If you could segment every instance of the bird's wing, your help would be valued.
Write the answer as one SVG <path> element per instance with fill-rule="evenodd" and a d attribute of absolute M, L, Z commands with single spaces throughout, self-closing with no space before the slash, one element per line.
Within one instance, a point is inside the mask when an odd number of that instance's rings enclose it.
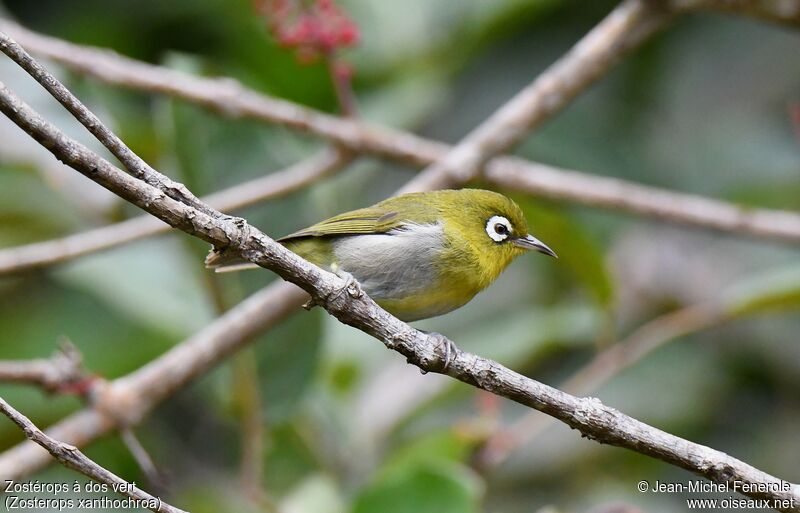
<path fill-rule="evenodd" d="M 343 213 L 278 239 L 278 243 L 290 240 L 307 237 L 319 237 L 345 235 L 385 233 L 402 226 L 403 221 L 396 211 L 375 206 Z"/>

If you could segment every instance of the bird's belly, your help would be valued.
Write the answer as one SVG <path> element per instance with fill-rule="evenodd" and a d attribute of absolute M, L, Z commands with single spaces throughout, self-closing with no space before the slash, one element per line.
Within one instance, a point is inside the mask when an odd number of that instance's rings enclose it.
<path fill-rule="evenodd" d="M 366 293 L 382 307 L 402 320 L 409 321 L 441 315 L 461 306 L 471 299 L 478 290 L 465 290 L 464 284 L 444 283 L 443 274 L 437 264 L 440 258 L 443 242 L 436 232 L 419 234 L 402 232 L 394 235 L 385 234 L 361 235 L 354 237 L 344 237 L 334 243 L 334 253 L 340 269 L 353 275 L 359 282 Z"/>
<path fill-rule="evenodd" d="M 458 308 L 470 300 L 474 294 L 470 295 L 466 297 L 462 296 L 458 297 L 451 294 L 438 294 L 438 289 L 424 294 L 410 296 L 400 299 L 393 299 L 389 298 L 375 300 L 380 306 L 400 319 L 407 322 L 433 317 L 447 313 Z"/>

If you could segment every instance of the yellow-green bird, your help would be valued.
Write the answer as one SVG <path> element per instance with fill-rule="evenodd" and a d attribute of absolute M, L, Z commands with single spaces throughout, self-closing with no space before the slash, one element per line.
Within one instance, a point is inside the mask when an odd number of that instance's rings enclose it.
<path fill-rule="evenodd" d="M 514 258 L 530 250 L 557 257 L 551 249 L 529 233 L 525 218 L 519 206 L 504 195 L 480 189 L 463 189 L 413 193 L 390 198 L 372 206 L 344 213 L 278 239 L 279 243 L 310 262 L 343 276 L 355 278 L 365 292 L 383 308 L 403 321 L 411 321 L 442 315 L 464 305 L 495 280 Z M 240 258 L 213 251 L 206 260 L 206 266 L 220 272 L 257 267 Z"/>

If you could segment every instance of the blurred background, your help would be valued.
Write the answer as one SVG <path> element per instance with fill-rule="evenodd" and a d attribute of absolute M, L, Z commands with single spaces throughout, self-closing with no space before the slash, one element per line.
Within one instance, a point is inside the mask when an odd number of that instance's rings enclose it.
<path fill-rule="evenodd" d="M 438 375 L 424 375 L 374 340 L 317 310 L 301 311 L 159 407 L 135 430 L 164 477 L 150 488 L 174 505 L 193 511 L 276 511 L 285 513 L 609 511 L 612 505 L 649 512 L 684 511 L 686 494 L 639 494 L 638 480 L 687 483 L 696 476 L 662 462 L 625 450 L 599 445 L 536 412 Z M 553 386 L 561 386 L 603 350 L 650 322 L 696 305 L 717 304 L 726 317 L 675 338 L 664 336 L 663 345 L 586 394 L 665 431 L 723 451 L 787 481 L 800 482 L 800 248 L 796 245 L 671 225 L 634 216 L 518 195 L 534 232 L 563 258 L 519 258 L 493 286 L 459 311 L 415 325 L 446 334 L 461 346 Z M 646 44 L 515 150 L 521 156 L 549 164 L 767 208 L 800 211 L 800 131 L 791 114 L 800 104 L 800 32 L 738 15 L 700 14 L 685 17 Z M 554 0 L 345 0 L 340 4 L 359 27 L 360 45 L 342 54 L 352 65 L 360 117 L 454 143 L 554 61 L 614 7 L 615 3 Z M 276 278 L 266 271 L 211 277 L 201 264 L 207 245 L 178 233 L 137 242 L 53 268 L 0 279 L 0 359 L 45 358 L 65 335 L 80 349 L 90 370 L 110 379 L 130 372 L 202 328 L 219 313 Z M 303 62 L 275 43 L 249 0 L 80 0 L 2 0 L 1 13 L 34 30 L 79 43 L 111 48 L 128 56 L 196 74 L 232 76 L 256 90 L 335 113 L 336 99 L 324 64 Z M 146 161 L 201 195 L 285 168 L 322 147 L 321 141 L 257 122 L 227 119 L 181 101 L 107 86 L 51 65 L 51 69 Z M 0 248 L 67 235 L 137 215 L 138 211 L 62 165 L 5 119 L 0 119 Z M 340 173 L 293 195 L 239 212 L 271 236 L 283 235 L 333 214 L 379 201 L 415 175 L 416 169 L 364 157 Z M 1 79 L 60 128 L 99 149 L 75 121 L 9 60 L 1 58 Z M 82 406 L 77 397 L 51 396 L 30 387 L 0 385 L 0 394 L 43 428 Z M 100 464 L 147 489 L 148 483 L 119 437 L 111 435 L 84 450 Z M 72 482 L 84 478 L 55 464 L 34 477 L 42 481 Z M 0 448 L 13 447 L 23 435 L 11 422 L 1 421 Z"/>

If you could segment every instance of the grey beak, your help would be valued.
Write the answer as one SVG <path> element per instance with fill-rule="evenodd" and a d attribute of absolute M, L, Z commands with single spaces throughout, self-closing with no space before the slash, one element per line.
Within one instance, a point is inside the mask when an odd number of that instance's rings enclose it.
<path fill-rule="evenodd" d="M 512 240 L 513 244 L 524 249 L 533 250 L 550 256 L 558 259 L 558 257 L 555 252 L 542 242 L 531 235 L 526 235 L 528 236 L 517 238 Z"/>

